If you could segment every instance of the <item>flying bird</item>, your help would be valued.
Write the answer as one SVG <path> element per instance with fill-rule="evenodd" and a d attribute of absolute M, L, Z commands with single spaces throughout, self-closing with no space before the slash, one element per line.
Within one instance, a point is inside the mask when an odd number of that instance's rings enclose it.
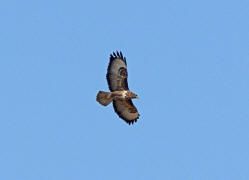
<path fill-rule="evenodd" d="M 139 114 L 136 107 L 134 105 L 132 101 L 133 98 L 138 98 L 138 96 L 134 93 L 129 90 L 128 86 L 127 77 L 128 77 L 127 68 L 126 58 L 123 55 L 121 51 L 119 53 L 117 50 L 117 52 L 110 55 L 110 61 L 108 67 L 106 76 L 110 92 L 98 91 L 96 99 L 101 105 L 106 106 L 112 102 L 115 111 L 118 115 L 121 118 L 130 125 L 137 121 L 140 115 Z"/>

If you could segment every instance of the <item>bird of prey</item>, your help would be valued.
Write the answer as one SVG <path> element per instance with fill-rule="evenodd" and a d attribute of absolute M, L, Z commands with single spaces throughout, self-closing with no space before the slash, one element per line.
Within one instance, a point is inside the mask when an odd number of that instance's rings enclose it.
<path fill-rule="evenodd" d="M 117 50 L 117 52 L 110 55 L 110 61 L 108 67 L 106 76 L 109 88 L 111 92 L 106 92 L 102 91 L 98 91 L 96 99 L 101 105 L 106 106 L 112 102 L 113 102 L 113 106 L 115 111 L 118 115 L 121 118 L 130 125 L 137 121 L 138 117 L 139 119 L 139 114 L 137 110 L 132 101 L 133 98 L 138 98 L 138 96 L 134 93 L 129 90 L 127 80 L 128 75 L 127 70 L 127 66 L 126 59 L 123 55 L 121 51 L 119 53 Z"/>

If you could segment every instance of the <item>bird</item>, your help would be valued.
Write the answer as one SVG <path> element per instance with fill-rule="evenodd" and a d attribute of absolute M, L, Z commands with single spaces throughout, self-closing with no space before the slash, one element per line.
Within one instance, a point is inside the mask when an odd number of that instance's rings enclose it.
<path fill-rule="evenodd" d="M 132 101 L 132 99 L 139 98 L 136 94 L 129 90 L 127 79 L 128 78 L 127 65 L 126 59 L 123 55 L 121 51 L 120 52 L 116 51 L 116 54 L 114 51 L 111 55 L 110 53 L 109 63 L 106 76 L 107 81 L 110 92 L 100 91 L 98 91 L 96 98 L 97 102 L 104 106 L 108 105 L 112 102 L 114 110 L 120 118 L 130 125 L 137 121 L 137 119 L 139 119 L 140 114 L 139 114 L 137 109 L 134 105 Z"/>

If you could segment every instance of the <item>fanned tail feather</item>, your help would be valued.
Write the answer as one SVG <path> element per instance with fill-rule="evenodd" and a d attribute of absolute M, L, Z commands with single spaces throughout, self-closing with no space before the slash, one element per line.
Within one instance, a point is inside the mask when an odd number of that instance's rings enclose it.
<path fill-rule="evenodd" d="M 101 105 L 106 106 L 111 103 L 113 99 L 112 100 L 111 93 L 109 92 L 99 91 L 97 95 L 96 99 Z"/>

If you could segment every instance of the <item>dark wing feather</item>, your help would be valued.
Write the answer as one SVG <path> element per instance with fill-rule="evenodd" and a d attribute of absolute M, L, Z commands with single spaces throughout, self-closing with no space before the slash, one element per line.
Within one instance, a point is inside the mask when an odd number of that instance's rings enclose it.
<path fill-rule="evenodd" d="M 139 114 L 135 106 L 133 105 L 132 100 L 128 99 L 130 100 L 114 100 L 113 102 L 113 106 L 116 113 L 117 113 L 119 117 L 126 121 L 129 125 L 134 123 L 135 122 L 136 122 L 139 117 Z"/>
<path fill-rule="evenodd" d="M 130 89 L 128 87 L 127 77 L 128 77 L 127 69 L 126 58 L 124 57 L 123 56 L 122 52 L 118 52 L 110 55 L 110 61 L 108 66 L 107 73 L 106 77 L 107 77 L 108 84 L 110 91 L 126 90 Z"/>

